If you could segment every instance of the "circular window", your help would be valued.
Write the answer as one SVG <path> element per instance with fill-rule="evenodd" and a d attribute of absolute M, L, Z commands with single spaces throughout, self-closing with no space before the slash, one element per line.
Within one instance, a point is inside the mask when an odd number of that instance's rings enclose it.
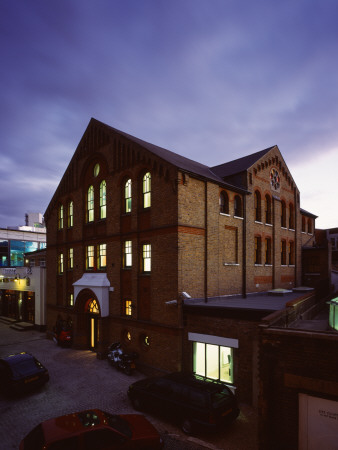
<path fill-rule="evenodd" d="M 145 348 L 149 348 L 150 346 L 150 338 L 149 336 L 145 334 L 141 334 L 140 337 L 140 341 L 144 349 Z"/>
<path fill-rule="evenodd" d="M 99 174 L 100 170 L 100 166 L 97 162 L 97 164 L 95 164 L 94 169 L 94 177 L 97 177 Z"/>
<path fill-rule="evenodd" d="M 277 190 L 279 190 L 280 186 L 280 177 L 278 171 L 274 168 L 272 168 L 270 174 L 270 181 L 272 189 Z"/>

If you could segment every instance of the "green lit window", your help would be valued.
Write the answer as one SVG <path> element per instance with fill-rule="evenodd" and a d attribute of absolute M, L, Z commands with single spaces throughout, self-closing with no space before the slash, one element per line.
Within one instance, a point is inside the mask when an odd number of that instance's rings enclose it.
<path fill-rule="evenodd" d="M 106 217 L 106 182 L 107 181 L 103 180 L 100 185 L 100 219 L 105 219 Z"/>
<path fill-rule="evenodd" d="M 98 264 L 97 264 L 99 269 L 106 268 L 106 244 L 99 244 L 97 248 L 97 256 Z"/>
<path fill-rule="evenodd" d="M 132 265 L 132 241 L 128 241 L 130 240 L 126 241 L 125 241 L 123 245 L 123 267 L 126 268 L 131 267 Z"/>
<path fill-rule="evenodd" d="M 87 246 L 86 249 L 86 269 L 93 269 L 94 267 L 94 246 Z"/>
<path fill-rule="evenodd" d="M 58 273 L 61 274 L 64 272 L 64 262 L 63 253 L 60 253 L 58 259 Z"/>
<path fill-rule="evenodd" d="M 132 190 L 132 184 L 131 179 L 129 179 L 125 182 L 124 189 L 125 208 L 125 213 L 130 213 L 132 209 L 132 193 L 131 188 Z"/>
<path fill-rule="evenodd" d="M 69 228 L 73 227 L 73 201 L 70 201 L 68 205 L 68 226 Z"/>
<path fill-rule="evenodd" d="M 329 323 L 330 327 L 338 331 L 338 297 L 337 297 L 335 298 L 334 298 L 328 302 L 330 306 L 329 317 Z"/>
<path fill-rule="evenodd" d="M 68 251 L 68 269 L 73 269 L 74 263 L 73 247 L 72 249 L 71 247 Z"/>
<path fill-rule="evenodd" d="M 233 383 L 233 349 L 230 347 L 221 346 L 217 345 L 198 342 L 193 342 L 193 372 L 199 375 L 229 383 Z"/>
<path fill-rule="evenodd" d="M 147 172 L 143 177 L 142 191 L 143 193 L 143 208 L 149 208 L 151 205 L 151 176 L 150 172 Z"/>
<path fill-rule="evenodd" d="M 87 222 L 91 222 L 94 221 L 94 187 L 92 186 L 90 186 L 87 193 Z"/>
<path fill-rule="evenodd" d="M 61 205 L 59 206 L 58 215 L 58 228 L 60 231 L 63 227 L 64 221 L 63 223 L 64 218 L 64 214 L 63 205 Z"/>
<path fill-rule="evenodd" d="M 151 270 L 151 245 L 149 244 L 143 244 L 142 249 L 142 271 L 145 272 L 150 272 Z"/>

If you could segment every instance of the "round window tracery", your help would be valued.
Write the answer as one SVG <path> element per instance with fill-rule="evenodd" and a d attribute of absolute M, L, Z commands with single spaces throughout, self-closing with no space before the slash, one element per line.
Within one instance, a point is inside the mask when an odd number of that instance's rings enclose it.
<path fill-rule="evenodd" d="M 94 299 L 92 299 L 88 305 L 88 311 L 93 314 L 99 314 L 99 307 L 96 300 Z"/>
<path fill-rule="evenodd" d="M 281 189 L 280 188 L 280 177 L 278 171 L 274 168 L 272 168 L 270 174 L 270 181 L 272 189 L 277 190 Z"/>
<path fill-rule="evenodd" d="M 99 174 L 100 170 L 100 166 L 97 162 L 97 164 L 95 164 L 94 169 L 94 177 L 97 177 Z"/>

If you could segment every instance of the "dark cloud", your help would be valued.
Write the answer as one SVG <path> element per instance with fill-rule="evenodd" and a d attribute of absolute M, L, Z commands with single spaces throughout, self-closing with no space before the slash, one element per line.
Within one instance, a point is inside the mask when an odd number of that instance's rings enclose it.
<path fill-rule="evenodd" d="M 44 212 L 91 117 L 95 117 L 115 127 L 209 165 L 213 165 L 278 144 L 289 166 L 297 168 L 305 159 L 324 158 L 337 148 L 338 94 L 337 86 L 338 72 L 337 54 L 338 50 L 338 3 L 334 0 L 311 1 L 303 0 L 278 2 L 239 0 L 172 0 L 121 0 L 92 2 L 72 1 L 17 0 L 13 2 L 1 2 L 0 9 L 1 90 L 0 131 L 0 188 L 3 193 L 0 206 L 0 227 L 20 223 L 27 209 Z"/>

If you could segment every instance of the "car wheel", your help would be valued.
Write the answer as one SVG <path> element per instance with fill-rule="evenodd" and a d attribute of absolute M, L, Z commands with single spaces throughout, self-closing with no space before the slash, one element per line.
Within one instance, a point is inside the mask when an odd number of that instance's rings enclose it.
<path fill-rule="evenodd" d="M 139 411 L 142 410 L 142 403 L 140 399 L 139 398 L 136 398 L 132 399 L 132 402 L 134 409 L 139 410 Z"/>
<path fill-rule="evenodd" d="M 182 429 L 184 433 L 189 435 L 192 434 L 193 430 L 193 425 L 190 419 L 184 419 L 182 423 Z"/>

